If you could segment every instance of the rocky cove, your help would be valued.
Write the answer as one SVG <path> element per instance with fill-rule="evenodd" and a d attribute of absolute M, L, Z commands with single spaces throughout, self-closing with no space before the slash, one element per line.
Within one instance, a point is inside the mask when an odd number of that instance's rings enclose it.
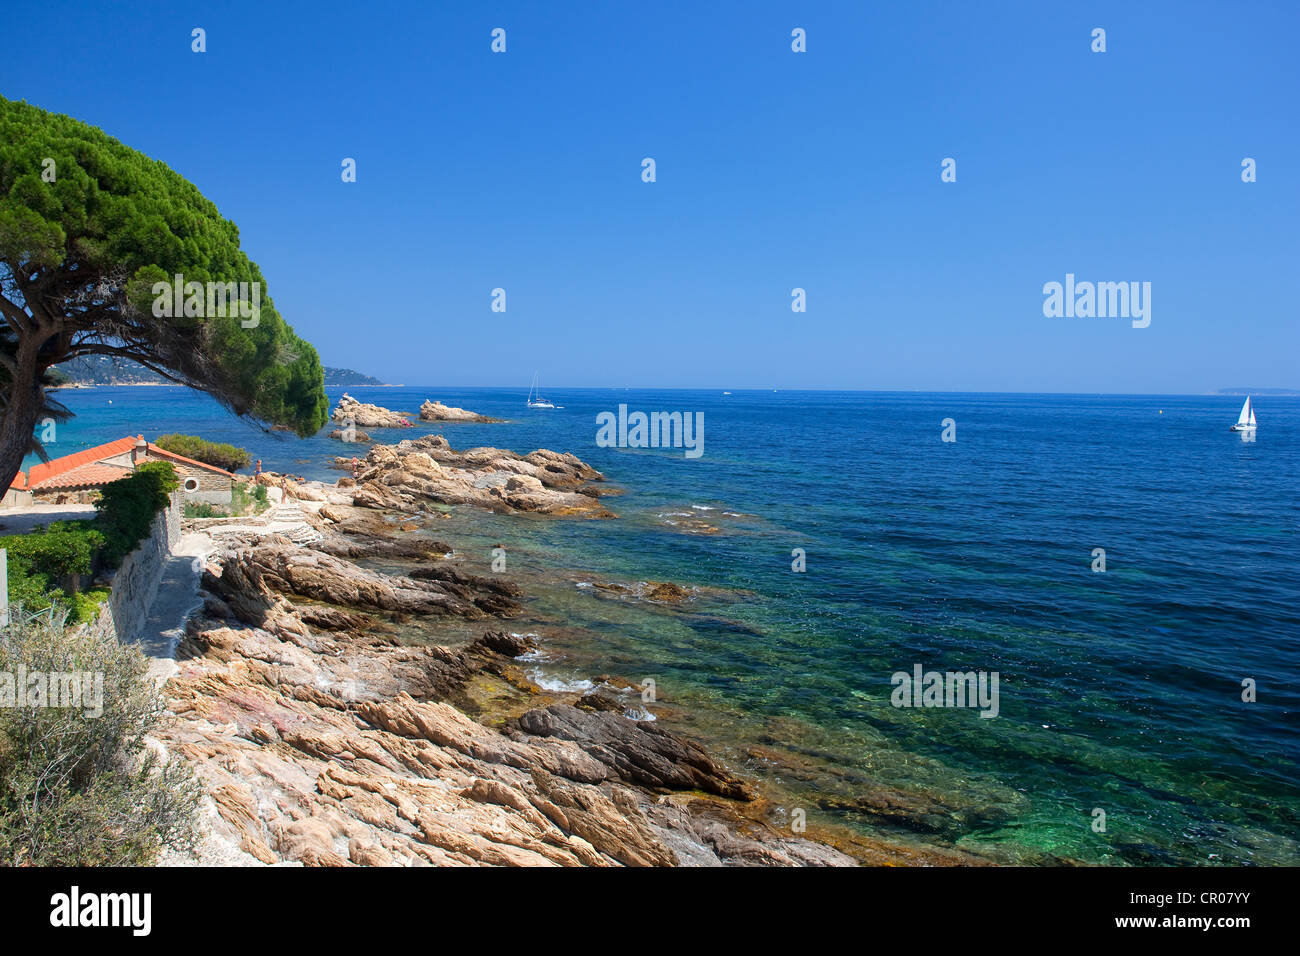
<path fill-rule="evenodd" d="M 317 533 L 306 543 L 248 528 L 225 534 L 202 572 L 203 608 L 189 619 L 177 652 L 177 671 L 163 688 L 172 719 L 158 741 L 171 755 L 191 762 L 204 782 L 207 834 L 195 857 L 171 854 L 166 862 L 334 865 L 853 865 L 855 858 L 828 844 L 770 824 L 771 806 L 752 784 L 710 756 L 699 744 L 644 718 L 638 688 L 616 675 L 579 690 L 545 690 L 531 679 L 525 665 L 539 639 L 510 632 L 502 623 L 516 614 L 527 595 L 508 575 L 476 575 L 460 568 L 455 545 L 415 531 L 436 525 L 447 506 L 536 514 L 568 520 L 614 517 L 600 502 L 603 476 L 573 456 L 542 450 L 523 456 L 491 447 L 456 453 L 439 435 L 370 449 L 357 476 L 336 483 L 284 483 Z M 669 604 L 685 599 L 686 590 L 668 582 L 652 582 L 645 598 Z M 455 648 L 436 643 L 445 624 L 450 634 L 479 627 L 479 637 Z M 426 640 L 413 644 L 413 626 Z"/>

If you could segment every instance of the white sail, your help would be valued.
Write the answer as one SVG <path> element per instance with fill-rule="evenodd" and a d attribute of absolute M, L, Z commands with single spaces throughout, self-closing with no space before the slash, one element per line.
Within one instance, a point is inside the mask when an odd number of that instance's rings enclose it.
<path fill-rule="evenodd" d="M 557 407 L 541 395 L 538 383 L 538 373 L 535 372 L 534 378 L 530 390 L 526 405 L 531 408 L 540 408 L 553 409 Z"/>
<path fill-rule="evenodd" d="M 1241 409 L 1237 423 L 1240 426 L 1251 424 L 1251 418 L 1252 414 L 1250 398 L 1248 396 Z"/>
<path fill-rule="evenodd" d="M 1252 404 L 1250 411 L 1249 421 L 1249 425 L 1253 427 L 1257 424 L 1255 415 L 1254 410 Z"/>

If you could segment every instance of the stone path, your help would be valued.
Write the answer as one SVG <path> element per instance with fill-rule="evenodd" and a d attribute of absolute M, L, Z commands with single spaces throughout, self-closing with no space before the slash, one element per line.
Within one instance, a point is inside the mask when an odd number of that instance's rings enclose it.
<path fill-rule="evenodd" d="M 150 659 L 148 673 L 160 687 L 179 670 L 174 657 L 189 617 L 202 606 L 199 588 L 203 561 L 216 550 L 220 535 L 242 532 L 253 534 L 282 534 L 299 543 L 317 540 L 322 536 L 308 523 L 297 501 L 282 502 L 279 489 L 271 489 L 273 508 L 246 524 L 213 526 L 206 530 L 182 535 L 164 566 L 158 590 L 136 643 Z M 165 848 L 157 864 L 165 866 L 263 866 L 261 862 L 227 839 L 216 835 L 216 824 L 220 819 L 216 806 L 210 795 L 204 794 L 200 801 L 199 840 L 194 852 Z M 164 761 L 171 759 L 166 747 L 151 737 L 149 743 Z"/>
<path fill-rule="evenodd" d="M 298 544 L 307 544 L 321 539 L 322 535 L 308 523 L 300 502 L 291 499 L 286 502 L 278 501 L 263 515 L 250 519 L 248 523 L 215 525 L 208 528 L 207 533 L 217 537 L 235 534 L 267 535 L 276 534 L 283 535 Z M 318 508 L 321 503 L 314 503 Z"/>
<path fill-rule="evenodd" d="M 176 672 L 175 651 L 189 616 L 203 604 L 198 592 L 203 560 L 214 550 L 214 541 L 205 533 L 190 533 L 182 536 L 172 550 L 172 554 L 165 564 L 156 595 L 139 634 L 135 641 L 150 659 L 149 674 L 161 685 Z"/>

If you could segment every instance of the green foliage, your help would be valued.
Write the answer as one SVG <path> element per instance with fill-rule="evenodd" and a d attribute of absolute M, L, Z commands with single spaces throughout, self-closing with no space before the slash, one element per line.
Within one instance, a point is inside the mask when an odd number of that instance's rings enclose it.
<path fill-rule="evenodd" d="M 104 544 L 104 536 L 88 521 L 73 522 L 55 522 L 40 531 L 0 539 L 0 547 L 7 549 L 11 568 L 15 565 L 40 568 L 41 572 L 55 578 L 76 574 L 89 574 L 92 569 L 92 559 L 95 551 Z"/>
<path fill-rule="evenodd" d="M 98 614 L 102 605 L 111 597 L 111 591 L 106 588 L 93 588 L 88 590 L 76 592 L 69 596 L 70 606 L 68 618 L 69 623 L 90 623 L 94 621 Z"/>
<path fill-rule="evenodd" d="M 200 788 L 187 764 L 176 758 L 163 763 L 145 741 L 164 715 L 165 708 L 138 648 L 93 635 L 86 629 L 67 629 L 62 614 L 31 616 L 18 607 L 0 645 L 0 699 L 8 691 L 10 699 L 0 709 L 0 866 L 150 865 L 163 847 L 192 847 Z M 1 675 L 17 673 L 21 667 L 27 674 L 78 675 L 79 700 L 75 706 L 48 706 L 67 699 L 54 700 L 54 679 L 44 706 L 17 694 L 16 684 L 4 685 Z"/>
<path fill-rule="evenodd" d="M 259 514 L 269 507 L 268 495 L 266 486 L 259 483 L 251 486 L 253 491 L 249 491 L 249 485 L 242 483 L 235 483 L 232 487 L 232 513 L 237 515 L 252 514 Z"/>
<path fill-rule="evenodd" d="M 168 496 L 180 486 L 172 464 L 165 462 L 146 462 L 138 467 L 129 477 L 117 480 L 103 487 L 98 505 L 99 513 L 95 523 L 104 535 L 105 543 L 101 558 L 108 567 L 116 567 L 150 532 L 154 516 L 169 505 Z"/>
<path fill-rule="evenodd" d="M 199 519 L 219 517 L 223 517 L 227 515 L 225 511 L 210 503 L 204 502 L 186 502 L 184 506 L 184 516 L 188 519 Z"/>
<path fill-rule="evenodd" d="M 8 266 L 3 292 L 16 309 L 42 310 L 68 332 L 81 332 L 82 349 L 132 358 L 210 394 L 238 414 L 291 427 L 301 436 L 313 435 L 328 419 L 322 367 L 315 349 L 296 335 L 275 309 L 259 267 L 240 249 L 238 229 L 197 188 L 177 173 L 80 120 L 0 97 L 0 266 Z M 260 282 L 261 306 L 257 327 L 245 328 L 241 317 L 157 318 L 152 313 L 154 282 L 171 282 L 178 273 L 187 282 Z M 19 265 L 27 283 L 37 282 L 55 291 L 47 302 L 36 298 L 26 301 L 13 290 Z M 17 334 L 0 322 L 0 352 L 16 355 Z M 43 180 L 46 157 L 55 160 L 55 182 Z M 40 368 L 72 356 L 44 354 Z M 59 340 L 67 350 L 71 335 Z"/>
<path fill-rule="evenodd" d="M 129 476 L 104 486 L 98 506 L 99 513 L 93 521 L 55 522 L 43 529 L 16 536 L 0 537 L 0 547 L 8 551 L 9 601 L 35 611 L 56 606 L 69 612 L 73 623 L 92 620 L 97 607 L 96 592 L 78 595 L 76 577 L 91 574 L 101 567 L 115 567 L 150 533 L 155 515 L 169 504 L 169 495 L 178 488 L 178 480 L 170 462 L 146 462 Z"/>
<path fill-rule="evenodd" d="M 247 450 L 228 444 L 211 442 L 197 436 L 170 434 L 159 438 L 153 443 L 161 449 L 232 472 L 248 467 L 251 463 L 251 456 Z"/>
<path fill-rule="evenodd" d="M 105 543 L 105 537 L 92 522 L 56 522 L 41 530 L 21 535 L 0 538 L 0 547 L 8 552 L 8 591 L 10 604 L 23 604 L 30 610 L 44 609 L 54 604 L 73 608 L 77 619 L 81 619 L 81 612 L 71 601 L 62 581 L 73 575 L 85 575 L 93 572 L 95 555 Z"/>

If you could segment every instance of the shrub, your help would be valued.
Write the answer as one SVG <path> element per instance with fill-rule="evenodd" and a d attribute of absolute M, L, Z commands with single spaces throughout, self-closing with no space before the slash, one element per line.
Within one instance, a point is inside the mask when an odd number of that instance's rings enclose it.
<path fill-rule="evenodd" d="M 44 529 L 17 536 L 0 538 L 0 547 L 8 551 L 9 599 L 11 604 L 24 604 L 31 610 L 45 609 L 56 603 L 67 605 L 69 595 L 64 588 L 64 580 L 72 576 L 90 574 L 94 569 L 95 555 L 105 543 L 105 536 L 90 522 L 55 522 Z"/>
<path fill-rule="evenodd" d="M 111 590 L 106 588 L 93 588 L 87 591 L 74 593 L 69 597 L 71 608 L 68 615 L 68 622 L 73 623 L 91 623 L 97 617 L 101 607 L 111 597 Z"/>
<path fill-rule="evenodd" d="M 104 535 L 103 562 L 114 568 L 149 534 L 155 515 L 169 505 L 168 496 L 180 486 L 171 463 L 161 462 L 148 462 L 141 465 L 129 477 L 117 480 L 103 487 L 98 507 L 99 513 L 95 523 Z"/>
<path fill-rule="evenodd" d="M 67 629 L 61 613 L 33 617 L 17 607 L 0 645 L 0 697 L 8 690 L 10 706 L 0 706 L 0 865 L 71 866 L 104 865 L 148 865 L 164 846 L 192 847 L 200 789 L 190 768 L 179 758 L 162 763 L 145 741 L 164 715 L 164 705 L 147 671 L 146 660 L 137 647 L 91 635 L 87 629 Z M 16 687 L 2 680 L 22 668 L 28 673 L 96 675 L 80 682 L 83 696 L 80 706 L 41 706 L 16 698 Z"/>
<path fill-rule="evenodd" d="M 211 442 L 197 436 L 177 434 L 170 434 L 159 438 L 153 443 L 161 449 L 232 472 L 251 466 L 251 455 L 247 450 L 228 444 Z"/>
<path fill-rule="evenodd" d="M 0 547 L 8 551 L 8 592 L 10 605 L 25 605 L 30 612 L 56 606 L 67 612 L 72 623 L 94 620 L 100 602 L 93 595 L 79 596 L 77 577 L 90 574 L 101 567 L 116 567 L 150 532 L 155 515 L 169 504 L 169 494 L 179 486 L 171 464 L 149 461 L 130 476 L 104 486 L 98 505 L 99 513 L 94 521 L 56 522 L 43 529 L 20 535 L 0 538 Z"/>
<path fill-rule="evenodd" d="M 261 484 L 253 485 L 251 493 L 248 485 L 243 483 L 235 483 L 232 487 L 232 501 L 230 513 L 234 515 L 259 514 L 269 506 L 266 486 Z"/>

